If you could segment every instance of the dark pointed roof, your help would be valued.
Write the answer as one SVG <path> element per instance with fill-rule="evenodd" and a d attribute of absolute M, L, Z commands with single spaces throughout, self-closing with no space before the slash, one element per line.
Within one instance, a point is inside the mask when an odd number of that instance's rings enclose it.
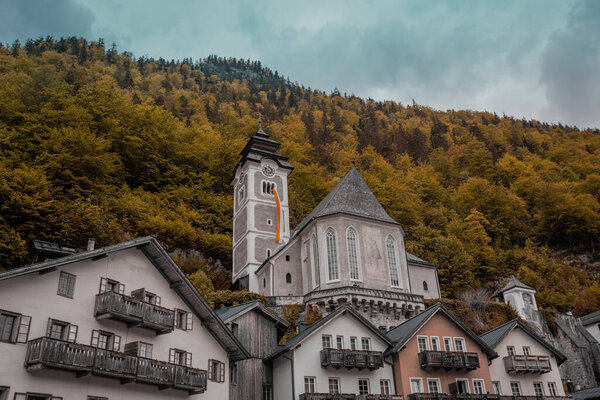
<path fill-rule="evenodd" d="M 480 337 L 482 341 L 492 348 L 495 348 L 505 336 L 515 328 L 519 328 L 545 348 L 555 355 L 558 365 L 565 361 L 566 357 L 555 348 L 543 339 L 518 319 L 514 319 L 506 323 L 483 334 Z"/>
<path fill-rule="evenodd" d="M 244 148 L 240 153 L 242 157 L 234 169 L 234 175 L 230 182 L 234 179 L 236 169 L 248 161 L 254 161 L 260 163 L 265 158 L 275 161 L 280 168 L 289 169 L 290 171 L 294 169 L 288 161 L 288 158 L 277 152 L 280 146 L 280 143 L 270 137 L 267 133 L 263 131 L 261 123 L 259 125 L 259 129 L 250 139 Z"/>
<path fill-rule="evenodd" d="M 334 188 L 315 208 L 295 229 L 293 235 L 297 234 L 312 220 L 317 218 L 340 213 L 372 219 L 380 221 L 399 225 L 399 223 L 389 216 L 370 189 L 356 168 L 352 167 L 349 171 Z"/>
<path fill-rule="evenodd" d="M 530 290 L 535 290 L 535 289 L 521 282 L 513 275 L 509 278 L 509 279 L 506 285 L 499 291 L 496 293 L 502 293 L 511 289 L 517 287 Z"/>
<path fill-rule="evenodd" d="M 219 309 L 215 310 L 215 312 L 220 319 L 226 323 L 234 319 L 235 319 L 249 311 L 256 309 L 264 315 L 275 321 L 284 331 L 290 324 L 285 320 L 280 317 L 274 312 L 263 306 L 261 300 L 252 301 Z"/>
<path fill-rule="evenodd" d="M 386 353 L 398 352 L 408 342 L 431 317 L 440 312 L 462 329 L 468 336 L 481 346 L 487 355 L 489 360 L 496 358 L 498 355 L 493 349 L 462 322 L 441 303 L 436 303 L 419 314 L 413 317 L 387 332 L 387 335 L 394 343 L 393 347 Z"/>

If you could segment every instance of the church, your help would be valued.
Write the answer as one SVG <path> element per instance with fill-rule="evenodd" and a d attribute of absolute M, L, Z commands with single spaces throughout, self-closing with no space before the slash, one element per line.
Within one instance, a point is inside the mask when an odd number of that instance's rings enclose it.
<path fill-rule="evenodd" d="M 405 248 L 406 233 L 400 223 L 389 216 L 372 192 L 356 167 L 352 167 L 334 188 L 299 225 L 292 229 L 289 224 L 289 201 L 287 179 L 293 168 L 286 157 L 278 152 L 280 144 L 259 128 L 243 149 L 230 183 L 234 187 L 233 258 L 232 278 L 234 286 L 267 296 L 271 306 L 277 307 L 289 304 L 315 305 L 324 316 L 347 303 L 376 326 L 383 328 L 394 326 L 424 309 L 424 299 L 440 298 L 440 291 L 436 266 L 407 252 Z"/>

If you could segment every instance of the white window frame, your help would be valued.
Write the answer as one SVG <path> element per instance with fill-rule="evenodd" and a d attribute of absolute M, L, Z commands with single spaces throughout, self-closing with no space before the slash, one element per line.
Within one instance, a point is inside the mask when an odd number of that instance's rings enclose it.
<path fill-rule="evenodd" d="M 459 381 L 464 382 L 466 382 L 466 386 L 467 392 L 465 393 L 469 394 L 471 393 L 471 389 L 469 381 L 469 379 L 463 378 L 456 378 L 455 381 L 457 390 L 458 392 L 459 387 L 458 383 Z"/>
<path fill-rule="evenodd" d="M 380 379 L 380 390 L 381 394 L 391 394 L 391 383 L 389 379 Z"/>
<path fill-rule="evenodd" d="M 507 354 L 510 356 L 516 355 L 516 351 L 515 346 L 513 346 L 509 345 L 508 347 L 507 345 Z"/>
<path fill-rule="evenodd" d="M 328 334 L 322 334 L 321 339 L 322 347 L 323 349 L 332 348 L 332 335 Z M 329 346 L 330 347 L 325 347 L 325 339 L 328 338 Z"/>
<path fill-rule="evenodd" d="M 509 386 L 510 384 L 511 396 L 521 396 L 522 394 L 522 390 L 521 386 L 520 381 L 510 381 Z M 516 386 L 518 389 L 518 393 L 515 394 L 513 387 L 513 384 L 516 384 Z"/>
<path fill-rule="evenodd" d="M 340 275 L 340 271 L 338 251 L 337 235 L 336 231 L 332 227 L 328 227 L 325 231 L 326 250 L 327 262 L 327 283 L 339 282 L 341 280 Z M 333 240 L 333 248 L 330 247 L 330 234 L 332 234 Z"/>
<path fill-rule="evenodd" d="M 440 378 L 427 378 L 427 387 L 428 393 L 441 393 L 441 382 Z M 437 384 L 437 392 L 432 392 L 430 389 L 430 382 L 436 382 Z"/>
<path fill-rule="evenodd" d="M 430 349 L 433 351 L 442 351 L 441 344 L 438 336 L 431 336 L 430 339 Z M 436 349 L 434 349 L 434 343 L 436 343 L 437 344 Z"/>
<path fill-rule="evenodd" d="M 443 336 L 443 351 L 447 351 L 450 352 L 454 351 L 453 341 L 452 337 Z M 449 348 L 448 350 L 446 347 L 446 340 L 448 340 Z"/>
<path fill-rule="evenodd" d="M 545 395 L 545 392 L 543 382 L 541 381 L 535 381 L 536 382 L 533 382 L 534 394 L 537 398 L 546 396 Z M 536 392 L 536 384 L 540 386 L 539 387 L 541 390 L 541 394 L 539 397 L 538 394 Z"/>
<path fill-rule="evenodd" d="M 361 337 L 361 350 L 364 351 L 371 351 L 371 338 L 369 337 Z M 366 346 L 365 347 L 365 342 L 368 345 Z M 366 347 L 368 348 L 365 348 Z"/>
<path fill-rule="evenodd" d="M 340 394 L 341 392 L 341 381 L 339 377 L 329 377 L 328 380 L 328 387 L 329 393 L 336 394 Z M 336 390 L 332 390 L 332 382 L 334 382 L 337 387 Z"/>
<path fill-rule="evenodd" d="M 361 395 L 365 395 L 370 393 L 370 380 L 367 378 L 359 378 L 358 381 L 358 394 Z M 365 381 L 366 383 L 366 392 L 362 393 L 361 392 L 361 381 Z"/>
<path fill-rule="evenodd" d="M 358 232 L 353 226 L 349 226 L 346 230 L 346 243 L 348 262 L 349 277 L 350 281 L 362 282 L 363 279 L 360 246 L 360 241 L 359 237 Z M 354 256 L 356 260 L 357 277 L 355 278 L 352 277 L 352 264 L 351 259 L 350 238 L 349 237 L 352 232 L 354 236 L 354 248 L 355 252 Z"/>
<path fill-rule="evenodd" d="M 492 381 L 492 389 L 495 395 L 502 395 L 501 385 L 500 381 Z"/>
<path fill-rule="evenodd" d="M 487 392 L 486 393 L 485 381 L 482 379 L 472 379 L 473 393 L 476 394 L 486 394 Z M 476 387 L 476 383 L 481 383 L 481 389 L 482 389 L 481 393 L 477 393 Z"/>
<path fill-rule="evenodd" d="M 358 350 L 358 338 L 354 336 L 351 336 L 350 339 L 350 349 L 353 350 Z"/>
<path fill-rule="evenodd" d="M 344 336 L 342 335 L 336 335 L 336 341 L 335 346 L 336 344 L 336 349 L 343 350 L 344 348 Z"/>
<path fill-rule="evenodd" d="M 424 393 L 423 380 L 421 377 L 410 377 L 409 380 L 409 385 L 411 393 Z M 420 391 L 418 392 L 413 392 L 413 382 L 418 382 L 418 384 Z"/>
<path fill-rule="evenodd" d="M 524 355 L 528 356 L 531 355 L 531 350 L 530 346 L 522 346 L 523 354 Z"/>
<path fill-rule="evenodd" d="M 417 337 L 418 352 L 426 351 L 430 350 L 429 336 L 420 335 Z M 424 340 L 425 342 L 425 347 L 426 348 L 422 349 L 420 340 Z"/>
<path fill-rule="evenodd" d="M 388 235 L 385 241 L 386 253 L 386 257 L 388 268 L 390 283 L 391 287 L 398 288 L 402 288 L 402 283 L 400 271 L 400 264 L 398 256 L 398 247 L 397 242 L 392 235 Z M 394 285 L 394 275 L 392 272 L 392 267 L 394 267 L 397 282 Z M 390 256 L 390 243 L 392 247 L 393 253 Z"/>
<path fill-rule="evenodd" d="M 312 393 L 316 392 L 316 377 L 314 376 L 304 376 L 304 383 L 305 393 Z M 312 390 L 306 390 L 311 388 L 310 387 L 310 386 L 312 386 Z"/>
<path fill-rule="evenodd" d="M 461 352 L 466 353 L 467 351 L 466 341 L 464 337 L 454 337 L 453 340 L 454 348 L 456 352 Z M 457 343 L 461 342 L 462 344 L 463 349 L 461 350 L 458 349 Z"/>
<path fill-rule="evenodd" d="M 556 382 L 552 382 L 547 382 L 548 388 L 548 389 L 550 396 L 554 397 L 558 396 L 558 391 Z"/>

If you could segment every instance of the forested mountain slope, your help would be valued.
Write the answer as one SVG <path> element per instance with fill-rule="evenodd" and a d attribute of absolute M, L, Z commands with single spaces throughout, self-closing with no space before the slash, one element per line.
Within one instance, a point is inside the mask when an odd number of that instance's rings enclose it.
<path fill-rule="evenodd" d="M 490 112 L 438 111 L 424 106 L 372 101 L 336 93 L 328 94 L 293 84 L 256 62 L 210 57 L 201 62 L 137 59 L 102 44 L 74 38 L 57 41 L 48 38 L 0 49 L 0 267 L 11 268 L 31 261 L 31 238 L 81 244 L 93 236 L 102 246 L 139 235 L 156 234 L 169 250 L 196 251 L 229 267 L 231 247 L 232 189 L 227 185 L 242 147 L 257 128 L 257 112 L 264 114 L 264 129 L 283 144 L 281 150 L 295 167 L 290 179 L 290 205 L 292 227 L 306 215 L 350 168 L 353 160 L 388 213 L 406 228 L 408 250 L 440 266 L 440 279 L 446 295 L 452 296 L 464 288 L 485 285 L 492 288 L 496 280 L 514 273 L 525 283 L 537 287 L 541 306 L 584 313 L 600 306 L 600 285 L 592 276 L 599 271 L 582 270 L 553 257 L 553 251 L 595 253 L 600 227 L 600 137 L 599 132 L 498 116 Z M 199 266 L 188 262 L 187 273 Z"/>

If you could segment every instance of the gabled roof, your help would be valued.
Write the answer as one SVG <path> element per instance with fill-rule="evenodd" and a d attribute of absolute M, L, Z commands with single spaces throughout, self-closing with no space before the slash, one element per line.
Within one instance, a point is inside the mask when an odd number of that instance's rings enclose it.
<path fill-rule="evenodd" d="M 277 347 L 274 353 L 267 357 L 267 360 L 272 360 L 284 353 L 295 348 L 299 344 L 313 333 L 331 321 L 339 316 L 347 313 L 355 318 L 370 330 L 383 341 L 389 345 L 393 344 L 392 343 L 389 338 L 366 319 L 352 308 L 352 306 L 346 304 L 340 307 L 302 331 L 295 336 L 288 340 L 284 344 Z"/>
<path fill-rule="evenodd" d="M 482 340 L 453 314 L 441 303 L 437 303 L 427 309 L 387 332 L 387 336 L 395 343 L 388 353 L 394 353 L 400 351 L 407 342 L 435 315 L 440 312 L 442 313 L 463 330 L 471 338 L 482 347 L 490 360 L 498 356 L 496 352 Z"/>
<path fill-rule="evenodd" d="M 596 323 L 600 321 L 600 311 L 596 311 L 589 314 L 585 315 L 581 317 L 581 322 L 584 327 L 593 323 Z"/>
<path fill-rule="evenodd" d="M 215 312 L 223 322 L 227 323 L 235 319 L 252 310 L 258 309 L 257 310 L 267 317 L 273 320 L 285 330 L 290 324 L 285 320 L 281 318 L 275 313 L 262 305 L 261 300 L 255 300 L 237 305 L 236 305 L 215 310 Z"/>
<path fill-rule="evenodd" d="M 407 261 L 411 263 L 414 263 L 423 265 L 431 267 L 438 268 L 437 266 L 416 256 L 412 254 L 407 251 L 406 253 Z"/>
<path fill-rule="evenodd" d="M 509 279 L 506 285 L 500 290 L 496 293 L 502 293 L 516 287 L 535 291 L 535 289 L 521 282 L 520 282 L 513 274 Z"/>
<path fill-rule="evenodd" d="M 141 250 L 169 283 L 171 287 L 184 301 L 202 322 L 212 335 L 226 350 L 232 359 L 239 360 L 251 357 L 249 353 L 215 313 L 207 302 L 155 238 L 148 236 L 90 251 L 78 253 L 60 258 L 13 269 L 0 273 L 0 280 L 8 279 L 29 274 L 55 270 L 61 266 L 89 259 L 99 259 L 116 252 L 127 249 L 136 248 Z"/>
<path fill-rule="evenodd" d="M 356 168 L 352 167 L 350 171 L 346 174 L 334 188 L 294 230 L 292 236 L 296 235 L 314 219 L 339 213 L 362 217 L 375 220 L 399 225 L 399 223 L 389 216 L 370 189 Z"/>
<path fill-rule="evenodd" d="M 566 360 L 566 357 L 555 348 L 543 339 L 518 319 L 514 319 L 481 335 L 480 337 L 486 344 L 492 348 L 495 348 L 502 340 L 505 337 L 515 328 L 519 328 L 528 335 L 549 351 L 554 354 L 559 365 Z"/>
<path fill-rule="evenodd" d="M 596 399 L 600 398 L 600 386 L 596 386 L 598 387 L 593 387 L 576 391 L 572 393 L 574 399 L 577 400 L 588 400 Z"/>

